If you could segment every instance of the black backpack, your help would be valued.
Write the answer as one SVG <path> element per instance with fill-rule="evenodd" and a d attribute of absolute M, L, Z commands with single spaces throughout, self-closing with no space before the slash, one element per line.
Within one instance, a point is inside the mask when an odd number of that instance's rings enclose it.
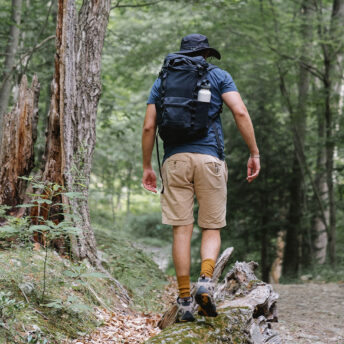
<path fill-rule="evenodd" d="M 177 145 L 189 142 L 207 136 L 208 132 L 209 126 L 212 125 L 216 137 L 218 152 L 221 159 L 223 158 L 223 152 L 221 148 L 219 136 L 214 123 L 222 111 L 222 107 L 211 119 L 208 114 L 210 103 L 202 102 L 198 101 L 198 92 L 203 84 L 209 84 L 207 77 L 208 72 L 218 67 L 208 63 L 200 56 L 194 57 L 178 54 L 169 54 L 165 59 L 161 70 L 159 76 L 161 80 L 160 93 L 161 97 L 156 103 L 158 133 L 165 144 Z M 163 184 L 158 144 L 158 136 L 156 136 L 157 157 L 160 176 Z M 161 191 L 164 192 L 164 184 Z"/>
<path fill-rule="evenodd" d="M 198 92 L 203 84 L 209 84 L 207 77 L 207 73 L 211 70 L 217 67 L 206 62 L 201 56 L 193 57 L 177 54 L 169 54 L 165 59 L 159 77 L 161 80 L 160 93 L 161 97 L 156 104 L 157 114 L 157 124 L 159 134 L 164 143 L 174 145 L 186 143 L 206 136 L 208 132 L 209 127 L 219 115 L 221 111 L 210 119 L 208 114 L 210 103 L 197 101 Z"/>

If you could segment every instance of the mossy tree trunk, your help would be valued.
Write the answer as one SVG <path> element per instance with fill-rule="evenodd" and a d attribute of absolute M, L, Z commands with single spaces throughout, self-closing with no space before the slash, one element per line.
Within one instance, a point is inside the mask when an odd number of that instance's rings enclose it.
<path fill-rule="evenodd" d="M 192 323 L 175 323 L 178 306 L 174 305 L 164 314 L 159 324 L 163 331 L 146 342 L 153 344 L 161 343 L 186 344 L 232 343 L 241 344 L 282 344 L 281 340 L 278 334 L 271 329 L 270 323 L 277 321 L 277 313 L 276 302 L 279 295 L 273 291 L 272 286 L 258 280 L 253 272 L 259 264 L 253 262 L 243 263 L 236 262 L 234 266 L 226 275 L 222 283 L 216 284 L 214 296 L 217 304 L 218 317 L 214 318 L 196 316 L 196 321 Z M 229 247 L 221 256 L 217 262 L 212 282 L 217 283 L 230 257 L 233 249 Z M 196 292 L 194 287 L 192 293 Z M 196 309 L 196 303 L 193 308 Z"/>

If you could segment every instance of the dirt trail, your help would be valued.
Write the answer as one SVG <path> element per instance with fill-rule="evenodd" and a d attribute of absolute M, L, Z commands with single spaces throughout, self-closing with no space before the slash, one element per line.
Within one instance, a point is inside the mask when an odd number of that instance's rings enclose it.
<path fill-rule="evenodd" d="M 305 284 L 283 285 L 274 285 L 274 288 L 280 295 L 277 305 L 278 311 L 279 323 L 273 324 L 273 328 L 279 332 L 285 344 L 304 344 L 308 343 L 317 344 L 344 344 L 344 283 L 324 283 L 322 284 L 310 283 Z"/>

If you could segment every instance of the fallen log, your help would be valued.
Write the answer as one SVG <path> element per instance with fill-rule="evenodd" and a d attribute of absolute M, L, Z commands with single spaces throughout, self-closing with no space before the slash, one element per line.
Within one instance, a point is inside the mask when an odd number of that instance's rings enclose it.
<path fill-rule="evenodd" d="M 230 247 L 225 250 L 218 259 L 216 263 L 214 271 L 213 278 L 214 283 L 218 283 L 217 282 L 226 266 L 229 259 L 233 251 L 233 247 Z M 158 324 L 159 329 L 163 329 L 171 325 L 176 322 L 177 312 L 178 308 L 176 304 L 174 304 L 170 309 L 165 312 Z M 195 286 L 193 286 L 191 290 L 191 294 L 194 295 L 195 291 Z M 194 310 L 195 310 L 197 306 L 195 303 L 194 306 Z"/>
<path fill-rule="evenodd" d="M 261 281 L 257 278 L 254 272 L 258 265 L 254 262 L 236 262 L 233 267 L 226 275 L 222 283 L 217 283 L 229 259 L 233 249 L 226 250 L 217 261 L 217 274 L 214 279 L 216 286 L 214 296 L 217 306 L 218 315 L 215 319 L 196 315 L 196 321 L 192 323 L 175 323 L 177 310 L 177 306 L 173 305 L 163 316 L 158 326 L 164 330 L 160 334 L 145 342 L 150 344 L 165 343 L 171 343 L 176 344 L 180 343 L 197 344 L 223 343 L 250 344 L 282 344 L 281 339 L 276 331 L 272 330 L 271 323 L 278 321 L 276 303 L 279 294 L 274 292 L 272 286 Z M 194 286 L 191 293 L 195 292 Z M 197 307 L 195 303 L 194 307 L 195 311 Z"/>

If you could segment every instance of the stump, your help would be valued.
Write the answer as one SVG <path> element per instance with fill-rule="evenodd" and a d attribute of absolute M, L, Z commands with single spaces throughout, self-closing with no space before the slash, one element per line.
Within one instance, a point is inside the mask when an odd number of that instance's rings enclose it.
<path fill-rule="evenodd" d="M 28 87 L 28 82 L 25 74 L 21 80 L 18 98 L 16 104 L 11 112 L 4 114 L 2 139 L 0 143 L 0 205 L 6 205 L 11 207 L 10 214 L 15 216 L 22 215 L 24 208 L 21 209 L 15 208 L 18 204 L 22 204 L 25 198 L 25 193 L 27 185 L 27 181 L 18 177 L 29 175 L 34 166 L 34 146 L 37 136 L 38 108 L 38 102 L 40 86 L 36 75 L 32 80 L 31 88 Z"/>
<path fill-rule="evenodd" d="M 254 272 L 258 265 L 254 262 L 236 262 L 233 267 L 226 275 L 222 283 L 217 283 L 231 255 L 233 248 L 227 248 L 218 260 L 214 272 L 213 280 L 216 284 L 214 296 L 217 306 L 218 316 L 214 318 L 200 316 L 196 315 L 196 321 L 192 323 L 175 323 L 177 310 L 177 305 L 173 305 L 163 316 L 159 323 L 159 327 L 165 330 L 145 343 L 154 344 L 158 343 L 189 344 L 231 343 L 240 344 L 281 344 L 282 342 L 277 332 L 271 330 L 271 322 L 277 322 L 277 313 L 276 302 L 279 296 L 273 289 L 271 285 L 258 280 Z M 191 293 L 195 293 L 195 286 Z M 195 303 L 194 307 L 195 311 L 197 307 Z"/>

